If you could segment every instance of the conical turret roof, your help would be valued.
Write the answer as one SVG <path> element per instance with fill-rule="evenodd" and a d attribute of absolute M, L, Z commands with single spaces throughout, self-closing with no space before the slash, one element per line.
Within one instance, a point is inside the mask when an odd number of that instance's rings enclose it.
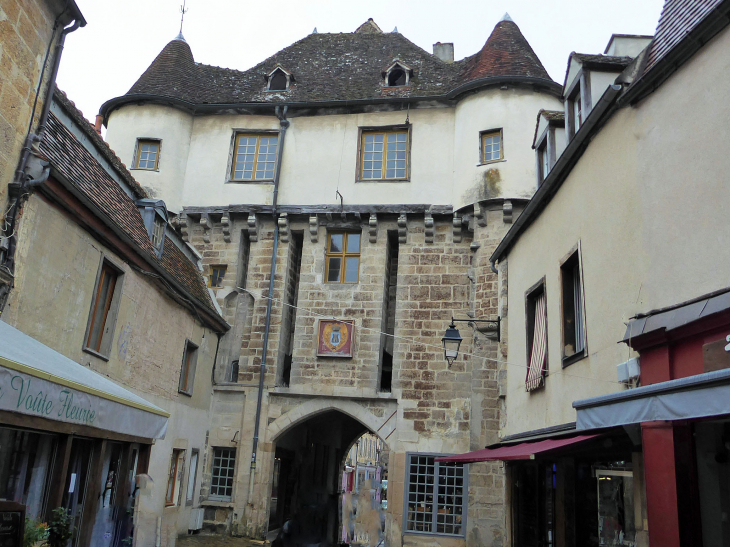
<path fill-rule="evenodd" d="M 504 18 L 497 24 L 480 52 L 465 61 L 465 78 L 469 80 L 497 76 L 525 76 L 550 79 L 549 75 L 516 24 L 506 13 Z"/>
<path fill-rule="evenodd" d="M 177 85 L 184 86 L 197 78 L 197 69 L 191 49 L 187 42 L 180 35 L 167 44 L 147 69 L 127 93 L 137 93 L 170 95 Z"/>

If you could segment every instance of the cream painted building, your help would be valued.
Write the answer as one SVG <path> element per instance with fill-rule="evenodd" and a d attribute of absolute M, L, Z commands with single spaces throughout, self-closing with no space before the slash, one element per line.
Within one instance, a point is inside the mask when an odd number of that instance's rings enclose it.
<path fill-rule="evenodd" d="M 378 436 L 388 454 L 388 502 L 382 529 L 368 535 L 374 543 L 381 536 L 391 545 L 503 545 L 506 537 L 503 472 L 496 463 L 442 468 L 434 457 L 482 447 L 497 440 L 501 415 L 497 364 L 499 331 L 493 323 L 459 323 L 464 340 L 459 358 L 447 364 L 440 341 L 451 319 L 497 320 L 498 312 L 497 277 L 490 271 L 488 258 L 536 188 L 534 119 L 538 111 L 561 109 L 560 86 L 551 80 L 513 20 L 500 21 L 480 52 L 455 62 L 452 44 L 436 44 L 432 56 L 397 32 L 383 33 L 371 19 L 353 33 L 309 35 L 245 72 L 198 64 L 182 35 L 168 44 L 126 95 L 109 100 L 101 109 L 109 143 L 149 194 L 166 202 L 183 239 L 195 247 L 231 331 L 221 339 L 216 369 L 207 458 L 200 504 L 206 507 L 204 529 L 261 538 L 278 531 L 294 541 L 339 541 L 340 478 L 350 445 L 365 432 Z"/>
<path fill-rule="evenodd" d="M 164 202 L 149 199 L 107 145 L 62 92 L 56 91 L 48 116 L 44 138 L 27 163 L 34 180 L 23 200 L 16 234 L 18 245 L 14 253 L 15 281 L 0 321 L 0 388 L 6 400 L 18 396 L 18 405 L 0 410 L 0 431 L 2 435 L 1 498 L 24 504 L 29 517 L 47 521 L 53 508 L 64 507 L 74 519 L 73 545 L 117 547 L 131 540 L 135 546 L 174 545 L 177 535 L 188 532 L 191 513 L 202 512 L 197 503 L 207 454 L 207 435 L 214 366 L 219 339 L 229 328 L 205 285 L 195 251 L 168 226 Z M 40 390 L 32 407 L 23 394 Z"/>
<path fill-rule="evenodd" d="M 692 3 L 667 0 L 654 37 L 614 35 L 604 55 L 571 54 L 563 90 L 564 113 L 540 113 L 535 142 L 539 189 L 490 258 L 500 273 L 500 303 L 507 347 L 500 369 L 505 381 L 499 392 L 506 408 L 499 431 L 502 442 L 492 450 L 470 456 L 471 461 L 520 460 L 507 463 L 507 484 L 512 545 L 531 545 L 541 541 L 554 545 L 726 545 L 730 538 L 721 513 L 728 509 L 727 460 L 722 454 L 727 424 L 727 301 L 729 256 L 727 179 L 730 165 L 725 138 L 730 117 L 727 99 L 730 51 L 727 2 Z M 549 154 L 550 131 L 566 142 Z"/>

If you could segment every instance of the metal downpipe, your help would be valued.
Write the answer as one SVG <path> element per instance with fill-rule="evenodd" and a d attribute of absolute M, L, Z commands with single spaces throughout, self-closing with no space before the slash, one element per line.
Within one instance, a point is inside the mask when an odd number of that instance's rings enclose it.
<path fill-rule="evenodd" d="M 275 112 L 280 121 L 279 141 L 278 145 L 276 171 L 274 179 L 273 200 L 274 241 L 271 260 L 269 288 L 265 324 L 262 355 L 260 370 L 254 433 L 250 467 L 250 474 L 247 497 L 247 503 L 252 506 L 251 496 L 254 490 L 254 483 L 256 467 L 262 405 L 267 358 L 273 296 L 279 237 L 279 230 L 277 214 L 278 191 L 285 136 L 290 123 L 286 118 L 287 107 L 285 105 L 282 112 L 277 105 Z"/>

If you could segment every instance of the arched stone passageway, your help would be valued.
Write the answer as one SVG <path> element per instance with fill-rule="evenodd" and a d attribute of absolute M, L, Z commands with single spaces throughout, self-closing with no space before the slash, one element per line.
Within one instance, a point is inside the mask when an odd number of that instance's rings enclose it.
<path fill-rule="evenodd" d="M 383 423 L 358 404 L 349 412 L 321 405 L 308 409 L 301 409 L 306 403 L 295 410 L 311 410 L 292 420 L 292 416 L 285 415 L 268 426 L 273 439 L 275 458 L 273 471 L 269 525 L 269 530 L 279 529 L 288 521 L 287 532 L 284 544 L 308 544 L 334 545 L 341 543 L 342 529 L 341 500 L 342 490 L 342 476 L 345 459 L 354 442 L 366 433 L 375 434 L 375 429 Z M 359 413 L 361 418 L 371 423 L 367 425 L 350 414 Z"/>

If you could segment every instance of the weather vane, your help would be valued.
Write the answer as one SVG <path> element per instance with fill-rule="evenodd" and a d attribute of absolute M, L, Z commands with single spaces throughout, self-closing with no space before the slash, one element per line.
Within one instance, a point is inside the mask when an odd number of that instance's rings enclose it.
<path fill-rule="evenodd" d="M 185 13 L 189 10 L 185 8 L 186 0 L 184 0 L 182 6 L 180 6 L 181 19 L 180 30 L 180 34 L 182 34 L 183 21 Z"/>

